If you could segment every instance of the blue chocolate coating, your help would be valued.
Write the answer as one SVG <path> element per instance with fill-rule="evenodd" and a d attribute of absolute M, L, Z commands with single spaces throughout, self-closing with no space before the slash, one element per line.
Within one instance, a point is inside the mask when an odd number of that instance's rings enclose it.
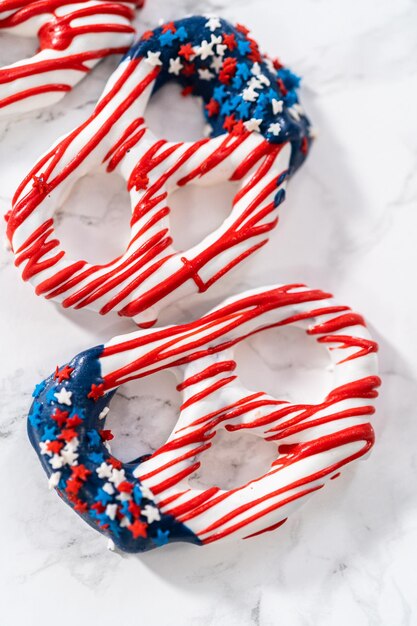
<path fill-rule="evenodd" d="M 148 53 L 160 53 L 161 70 L 156 82 L 155 90 L 170 81 L 174 81 L 204 100 L 204 113 L 211 128 L 211 137 L 226 133 L 225 124 L 231 129 L 233 122 L 261 119 L 260 132 L 272 143 L 292 142 L 292 155 L 290 165 L 290 175 L 304 162 L 311 140 L 309 131 L 310 123 L 307 116 L 293 108 L 299 103 L 297 90 L 301 79 L 285 67 L 280 66 L 276 69 L 271 61 L 261 54 L 255 41 L 251 39 L 242 27 L 235 27 L 227 21 L 219 18 L 219 27 L 210 30 L 208 17 L 192 16 L 171 23 L 147 32 L 141 40 L 132 47 L 123 60 L 131 60 L 147 57 Z M 212 45 L 213 55 L 195 55 L 187 59 L 181 51 L 182 46 L 189 44 L 196 52 L 204 41 L 209 44 L 216 38 L 225 38 L 235 37 L 230 49 L 222 44 L 222 55 L 217 54 L 217 43 Z M 244 99 L 243 94 L 253 80 L 261 75 L 262 84 L 254 89 L 256 96 L 253 102 Z M 182 66 L 178 74 L 170 73 L 170 61 L 178 58 Z M 281 128 L 279 135 L 274 135 L 268 128 L 278 122 Z M 282 102 L 282 111 L 274 113 L 272 100 Z M 221 58 L 223 65 L 216 70 L 212 65 L 215 56 Z M 219 112 L 213 113 L 206 107 L 210 104 Z M 231 80 L 227 80 L 227 67 L 235 68 L 229 71 Z M 207 71 L 213 76 L 208 80 L 201 77 L 208 76 Z M 232 123 L 226 121 L 233 115 Z"/>
<path fill-rule="evenodd" d="M 99 419 L 100 413 L 108 406 L 115 391 L 103 395 L 96 400 L 88 397 L 93 385 L 98 386 L 102 384 L 100 363 L 98 359 L 104 346 L 98 346 L 78 354 L 68 365 L 72 370 L 68 379 L 61 382 L 52 375 L 34 388 L 34 400 L 28 418 L 28 432 L 30 440 L 49 478 L 56 471 L 62 472 L 57 490 L 61 498 L 81 515 L 86 522 L 100 532 L 112 539 L 118 548 L 127 552 L 143 552 L 170 542 L 183 541 L 200 544 L 200 540 L 184 525 L 159 510 L 160 519 L 149 523 L 142 513 L 147 505 L 156 507 L 155 503 L 142 492 L 140 481 L 133 476 L 133 470 L 140 464 L 140 459 L 129 463 L 123 463 L 114 459 L 105 446 L 99 433 L 104 429 L 105 419 Z M 46 442 L 64 443 L 73 434 L 67 430 L 74 430 L 78 441 L 76 464 L 72 467 L 67 464 L 55 470 L 50 463 L 52 456 L 42 453 L 41 446 L 50 445 Z M 109 483 L 109 478 L 100 478 L 96 470 L 103 463 L 116 461 L 117 467 L 125 472 L 123 485 L 131 494 L 131 499 L 125 503 L 118 498 L 121 493 L 116 486 L 113 495 L 102 488 Z M 145 535 L 136 537 L 130 528 L 119 524 L 122 516 L 133 524 L 136 520 L 140 522 L 139 529 Z M 70 407 L 59 403 L 55 395 L 63 388 L 72 393 Z M 87 478 L 74 483 L 73 468 L 86 468 Z M 108 504 L 118 504 L 119 510 L 117 519 L 111 519 L 105 510 Z M 59 424 L 53 417 L 57 410 L 69 412 L 65 422 Z M 77 488 L 82 483 L 75 497 L 71 495 L 75 484 Z M 130 502 L 134 503 L 131 513 L 129 506 Z"/>

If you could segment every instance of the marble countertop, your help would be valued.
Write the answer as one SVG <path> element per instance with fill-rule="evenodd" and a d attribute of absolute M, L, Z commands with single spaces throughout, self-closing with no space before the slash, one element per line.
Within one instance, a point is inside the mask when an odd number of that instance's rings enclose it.
<path fill-rule="evenodd" d="M 239 0 L 149 0 L 137 23 L 141 31 L 157 22 L 195 12 L 214 13 L 250 26 L 262 49 L 279 56 L 303 78 L 302 100 L 319 134 L 306 164 L 290 183 L 280 222 L 269 245 L 205 300 L 186 300 L 166 313 L 162 321 L 182 321 L 204 311 L 227 292 L 275 282 L 301 282 L 333 292 L 339 300 L 364 314 L 379 345 L 383 385 L 374 422 L 377 440 L 370 459 L 351 468 L 311 500 L 279 530 L 246 542 L 201 548 L 179 544 L 139 556 L 123 556 L 107 551 L 105 540 L 90 529 L 47 489 L 45 477 L 27 439 L 25 422 L 33 387 L 55 367 L 85 348 L 132 328 L 131 322 L 82 312 L 63 312 L 33 294 L 31 287 L 22 283 L 6 250 L 0 252 L 1 305 L 0 410 L 0 622 L 6 625 L 145 624 L 151 626 L 404 626 L 417 624 L 415 565 L 417 550 L 417 378 L 416 290 L 414 273 L 417 259 L 415 239 L 417 191 L 417 3 L 411 0 L 365 0 L 359 4 L 333 0 Z M 60 135 L 86 118 L 117 60 L 107 60 L 57 106 L 0 125 L 0 210 L 7 212 L 14 189 L 37 157 Z M 58 214 L 58 230 L 70 250 L 98 261 L 112 258 L 126 239 L 128 199 L 120 179 L 98 175 L 81 181 Z M 179 398 L 162 376 L 149 385 L 131 384 L 115 399 L 111 426 L 116 434 L 115 452 L 125 456 L 148 451 L 161 444 L 175 422 Z M 240 350 L 240 374 L 249 381 L 261 380 L 269 391 L 286 388 L 290 394 L 311 393 L 326 380 L 316 351 L 305 352 L 299 336 L 278 332 L 264 340 L 252 340 Z M 231 440 L 221 436 L 196 481 L 230 486 L 267 467 L 271 450 L 244 437 Z M 232 196 L 227 188 L 203 194 L 181 191 L 175 199 L 174 239 L 185 246 L 221 221 Z M 155 97 L 148 115 L 152 129 L 171 138 L 196 138 L 203 124 L 196 102 L 179 98 L 175 88 Z M 15 41 L 16 59 L 28 42 Z M 159 417 L 157 429 L 150 424 L 149 416 Z M 163 113 L 169 102 L 170 117 Z"/>

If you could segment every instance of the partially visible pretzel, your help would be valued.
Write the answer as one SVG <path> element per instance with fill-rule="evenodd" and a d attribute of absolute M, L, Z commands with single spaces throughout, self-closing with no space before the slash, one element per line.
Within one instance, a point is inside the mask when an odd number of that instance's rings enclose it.
<path fill-rule="evenodd" d="M 143 1 L 94 0 L 5 0 L 0 3 L 0 44 L 2 31 L 22 36 L 37 37 L 39 42 L 39 50 L 34 56 L 0 68 L 0 116 L 24 112 L 56 103 L 76 84 L 103 58 L 114 53 L 125 53 L 132 42 L 135 30 L 132 24 L 135 6 L 143 6 Z"/>
<path fill-rule="evenodd" d="M 143 551 L 170 541 L 190 541 L 200 545 L 228 538 L 245 538 L 279 527 L 293 510 L 332 479 L 349 463 L 366 455 L 373 445 L 374 435 L 370 420 L 380 380 L 377 376 L 377 344 L 371 339 L 362 317 L 346 307 L 336 304 L 329 294 L 300 285 L 284 285 L 257 289 L 229 299 L 195 322 L 151 330 L 143 330 L 114 338 L 106 344 L 83 352 L 36 387 L 28 426 L 31 441 L 49 478 L 50 485 L 87 522 L 112 539 L 124 551 Z M 235 374 L 234 346 L 247 337 L 271 327 L 298 326 L 327 350 L 334 370 L 332 387 L 317 404 L 295 403 L 277 399 L 259 390 L 246 390 Z M 183 400 L 178 421 L 168 441 L 150 456 L 124 464 L 112 456 L 108 444 L 111 434 L 104 426 L 110 400 L 117 386 L 162 370 L 172 370 L 178 377 Z M 201 490 L 191 487 L 187 480 L 200 466 L 200 461 L 220 427 L 232 433 L 243 429 L 277 446 L 276 459 L 266 473 L 237 488 L 226 491 L 215 486 Z M 157 414 L 148 418 L 157 421 Z"/>
<path fill-rule="evenodd" d="M 115 311 L 124 316 L 132 317 L 141 325 L 154 324 L 160 310 L 172 302 L 191 293 L 204 291 L 268 241 L 268 235 L 278 222 L 278 207 L 284 198 L 287 179 L 305 159 L 310 143 L 310 124 L 297 100 L 298 78 L 287 69 L 261 55 L 256 44 L 242 26 L 233 26 L 224 20 L 195 16 L 173 22 L 144 34 L 142 41 L 134 45 L 109 81 L 91 117 L 80 126 L 57 142 L 38 162 L 25 178 L 15 194 L 7 231 L 23 279 L 31 282 L 39 295 L 58 301 L 65 307 L 88 308 L 103 314 Z M 53 216 L 79 178 L 100 167 L 119 172 L 125 180 L 130 194 L 132 212 L 130 242 L 118 257 L 106 264 L 96 265 L 82 259 L 70 259 L 55 235 Z M 235 181 L 237 188 L 230 214 L 219 228 L 188 250 L 177 250 L 171 236 L 169 195 L 185 185 L 209 186 L 223 181 Z M 172 142 L 155 137 L 145 123 L 146 108 L 153 89 L 171 80 L 179 82 L 185 90 L 202 98 L 212 137 L 193 142 Z"/>

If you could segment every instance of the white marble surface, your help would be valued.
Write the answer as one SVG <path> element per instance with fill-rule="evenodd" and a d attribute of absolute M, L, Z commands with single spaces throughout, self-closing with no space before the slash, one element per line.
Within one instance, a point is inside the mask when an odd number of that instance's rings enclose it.
<path fill-rule="evenodd" d="M 381 348 L 380 358 L 383 386 L 374 423 L 378 441 L 371 456 L 322 491 L 278 531 L 247 542 L 201 548 L 180 544 L 139 556 L 124 557 L 106 551 L 106 541 L 80 521 L 47 487 L 45 477 L 26 437 L 25 420 L 33 386 L 58 363 L 64 362 L 81 350 L 131 328 L 130 322 L 83 313 L 62 313 L 55 306 L 34 296 L 31 287 L 21 282 L 8 253 L 1 251 L 0 462 L 0 624 L 8 625 L 143 624 L 151 626 L 335 626 L 402 626 L 417 624 L 415 565 L 417 550 L 417 415 L 417 353 L 415 268 L 417 259 L 415 239 L 417 190 L 417 3 L 410 0 L 368 0 L 348 3 L 338 0 L 177 0 L 150 0 L 139 21 L 140 29 L 192 12 L 213 12 L 249 25 L 265 51 L 280 57 L 304 77 L 302 99 L 320 135 L 305 166 L 290 183 L 280 225 L 263 251 L 226 285 L 209 296 L 215 303 L 225 291 L 274 282 L 302 282 L 334 292 L 338 298 L 364 314 Z M 59 135 L 85 119 L 116 61 L 105 62 L 58 106 L 0 126 L 0 212 L 7 211 L 14 188 L 37 156 Z M 111 258 L 126 238 L 128 205 L 120 180 L 102 177 L 82 182 L 61 211 L 60 234 L 71 249 L 96 260 Z M 241 348 L 240 372 L 244 379 L 262 381 L 267 390 L 307 396 L 326 384 L 321 354 L 311 347 L 307 352 L 298 334 L 275 333 Z M 126 457 L 158 446 L 174 423 L 178 399 L 169 381 L 161 377 L 146 385 L 129 385 L 115 401 L 111 425 L 117 434 L 115 451 Z M 196 481 L 234 484 L 265 468 L 272 451 L 256 441 L 221 437 Z M 231 194 L 223 188 L 203 197 L 184 193 L 173 201 L 179 212 L 174 225 L 177 241 L 184 244 L 222 218 Z M 178 99 L 175 89 L 161 95 L 152 107 L 152 126 L 177 138 L 186 125 L 187 137 L 194 137 L 201 129 L 198 104 Z M 200 299 L 186 302 L 166 313 L 166 320 L 183 320 L 208 308 Z M 28 45 L 14 40 L 15 49 L 7 48 L 8 60 Z M 252 464 L 238 467 L 245 455 L 256 458 Z M 158 416 L 158 429 L 152 429 L 149 416 Z M 170 99 L 170 119 L 161 110 Z M 194 218 L 196 231 L 183 228 Z M 199 218 L 211 209 L 210 221 Z"/>

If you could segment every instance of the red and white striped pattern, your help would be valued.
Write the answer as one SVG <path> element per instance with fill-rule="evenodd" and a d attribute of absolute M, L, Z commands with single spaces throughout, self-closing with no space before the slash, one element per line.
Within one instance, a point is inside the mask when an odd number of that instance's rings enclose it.
<path fill-rule="evenodd" d="M 135 33 L 132 23 L 135 6 L 140 6 L 142 2 L 110 0 L 40 0 L 30 1 L 16 0 L 3 0 L 0 4 L 0 46 L 1 44 L 1 31 L 27 37 L 38 37 L 39 49 L 34 56 L 0 68 L 0 117 L 23 112 L 49 105 L 57 102 L 76 84 L 103 58 L 111 54 L 127 52 L 131 44 Z"/>
<path fill-rule="evenodd" d="M 206 544 L 227 537 L 245 538 L 277 527 L 311 494 L 320 489 L 348 463 L 365 455 L 373 445 L 374 435 L 370 420 L 380 380 L 377 376 L 377 345 L 371 338 L 362 317 L 345 306 L 338 306 L 329 294 L 298 285 L 288 285 L 257 289 L 229 299 L 199 320 L 188 324 L 138 332 L 115 338 L 106 344 L 100 360 L 105 389 L 110 390 L 128 381 L 165 369 L 173 369 L 182 381 L 178 386 L 184 397 L 178 422 L 167 442 L 135 470 L 135 474 L 153 493 L 159 507 L 185 524 Z M 234 346 L 247 337 L 268 328 L 291 325 L 299 326 L 327 350 L 333 367 L 334 386 L 317 405 L 281 401 L 261 391 L 250 391 L 242 386 L 235 374 Z M 215 486 L 204 490 L 191 489 L 186 479 L 200 467 L 200 457 L 211 445 L 217 430 L 222 427 L 231 432 L 243 429 L 277 445 L 277 457 L 267 473 L 236 489 L 225 491 Z"/>
<path fill-rule="evenodd" d="M 226 134 L 213 139 L 174 143 L 155 138 L 146 126 L 143 115 L 160 68 L 151 66 L 144 58 L 124 61 L 110 79 L 91 117 L 78 128 L 59 140 L 37 163 L 17 189 L 8 221 L 8 235 L 24 280 L 28 280 L 36 287 L 36 293 L 60 302 L 64 307 L 82 308 L 86 307 L 104 314 L 116 310 L 120 315 L 134 317 L 139 324 L 152 324 L 162 307 L 188 294 L 205 291 L 228 271 L 267 242 L 267 236 L 278 220 L 274 198 L 286 182 L 277 187 L 278 177 L 287 171 L 291 153 L 291 144 L 271 144 L 259 133 Z M 54 233 L 53 215 L 78 179 L 99 166 L 105 167 L 108 172 L 118 171 L 126 180 L 132 207 L 130 243 L 122 255 L 106 265 L 94 265 L 83 260 L 70 260 Z M 180 252 L 174 248 L 170 233 L 168 195 L 186 184 L 209 185 L 225 180 L 236 181 L 238 188 L 230 215 L 220 227 L 191 249 Z"/>

